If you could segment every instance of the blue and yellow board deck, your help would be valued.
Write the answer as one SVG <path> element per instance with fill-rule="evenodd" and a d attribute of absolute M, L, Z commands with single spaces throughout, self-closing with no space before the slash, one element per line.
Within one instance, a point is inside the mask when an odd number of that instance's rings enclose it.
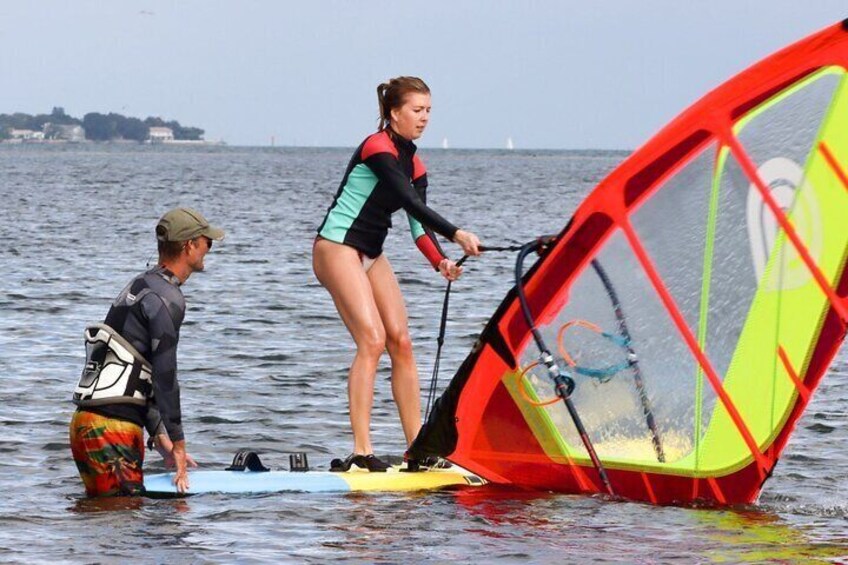
<path fill-rule="evenodd" d="M 359 471 L 340 472 L 318 471 L 297 472 L 283 471 L 269 471 L 263 472 L 245 471 L 207 470 L 189 471 L 189 495 L 207 493 L 239 494 L 281 492 L 333 493 L 372 491 L 376 492 L 430 490 L 451 486 L 464 485 L 479 486 L 485 484 L 485 480 L 465 470 L 455 466 L 447 469 L 433 469 L 416 472 L 401 472 L 399 465 L 383 473 Z M 173 472 L 145 475 L 144 485 L 149 496 L 174 496 L 178 494 L 172 482 Z"/>

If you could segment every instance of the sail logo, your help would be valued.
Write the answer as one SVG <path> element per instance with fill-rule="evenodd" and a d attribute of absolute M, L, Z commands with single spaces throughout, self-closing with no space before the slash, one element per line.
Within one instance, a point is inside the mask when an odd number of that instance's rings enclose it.
<path fill-rule="evenodd" d="M 757 279 L 764 290 L 774 291 L 791 289 L 803 286 L 811 280 L 811 274 L 792 244 L 781 231 L 777 219 L 765 203 L 757 187 L 752 182 L 748 187 L 747 204 L 747 227 L 754 269 Z M 805 176 L 801 166 L 789 158 L 777 157 L 764 162 L 757 170 L 759 176 L 768 188 L 772 197 L 781 209 L 790 219 L 794 228 L 814 259 L 820 256 L 823 244 L 820 209 L 816 200 L 813 188 Z M 776 248 L 779 254 L 771 257 Z"/>

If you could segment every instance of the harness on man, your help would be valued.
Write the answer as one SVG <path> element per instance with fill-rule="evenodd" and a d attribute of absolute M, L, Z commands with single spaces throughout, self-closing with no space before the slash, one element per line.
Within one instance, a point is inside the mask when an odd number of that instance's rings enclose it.
<path fill-rule="evenodd" d="M 88 407 L 120 403 L 144 406 L 153 395 L 152 380 L 152 367 L 130 343 L 109 326 L 104 324 L 95 324 L 85 329 L 86 362 L 79 382 L 73 394 L 73 402 L 81 407 Z"/>

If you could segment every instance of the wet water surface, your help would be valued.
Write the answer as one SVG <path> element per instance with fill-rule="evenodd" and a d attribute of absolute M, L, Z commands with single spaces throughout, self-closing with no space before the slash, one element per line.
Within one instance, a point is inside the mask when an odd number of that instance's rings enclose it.
<path fill-rule="evenodd" d="M 193 276 L 183 288 L 189 305 L 179 350 L 179 371 L 189 452 L 204 468 L 223 469 L 238 448 L 253 447 L 271 467 L 285 467 L 288 452 L 307 451 L 312 465 L 320 468 L 350 451 L 345 379 L 353 348 L 328 296 L 311 274 L 310 244 L 348 161 L 351 149 L 164 148 L 127 146 L 0 147 L 0 258 L 3 268 L 0 293 L 0 561 L 113 562 L 135 559 L 151 562 L 410 561 L 492 561 L 759 562 L 843 561 L 848 558 L 848 463 L 845 416 L 848 411 L 848 360 L 843 350 L 817 392 L 757 505 L 735 509 L 658 508 L 640 504 L 491 487 L 415 494 L 204 496 L 181 500 L 86 500 L 68 446 L 67 425 L 74 408 L 69 399 L 83 362 L 82 331 L 87 323 L 101 321 L 110 302 L 130 278 L 154 260 L 153 225 L 164 210 L 177 205 L 192 205 L 228 231 L 226 240 L 207 256 L 207 272 Z M 490 246 L 520 242 L 561 230 L 581 198 L 626 155 L 607 152 L 523 152 L 422 150 L 430 173 L 430 204 L 455 223 L 474 231 Z M 513 256 L 492 254 L 469 262 L 462 280 L 454 286 L 440 381 L 446 384 L 512 283 Z M 405 293 L 423 386 L 430 378 L 444 285 L 411 244 L 405 219 L 399 214 L 385 246 Z M 377 377 L 372 437 L 378 452 L 400 454 L 404 445 L 384 362 Z M 147 470 L 162 470 L 158 456 L 148 453 Z"/>

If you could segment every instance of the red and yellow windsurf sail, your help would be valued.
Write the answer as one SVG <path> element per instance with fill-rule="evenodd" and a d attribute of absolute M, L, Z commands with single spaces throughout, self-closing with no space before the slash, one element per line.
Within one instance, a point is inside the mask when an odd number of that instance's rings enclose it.
<path fill-rule="evenodd" d="M 618 167 L 587 197 L 556 241 L 524 277 L 523 284 L 533 319 L 576 385 L 571 397 L 616 495 L 659 504 L 705 500 L 724 504 L 753 502 L 774 467 L 796 423 L 845 336 L 848 307 L 848 19 L 776 53 L 733 78 L 690 107 Z M 551 383 L 532 366 L 538 355 L 514 291 L 506 297 L 438 403 L 413 447 L 414 454 L 439 454 L 489 480 L 572 493 L 604 492 L 604 485 L 562 403 L 543 403 L 554 395 Z"/>

